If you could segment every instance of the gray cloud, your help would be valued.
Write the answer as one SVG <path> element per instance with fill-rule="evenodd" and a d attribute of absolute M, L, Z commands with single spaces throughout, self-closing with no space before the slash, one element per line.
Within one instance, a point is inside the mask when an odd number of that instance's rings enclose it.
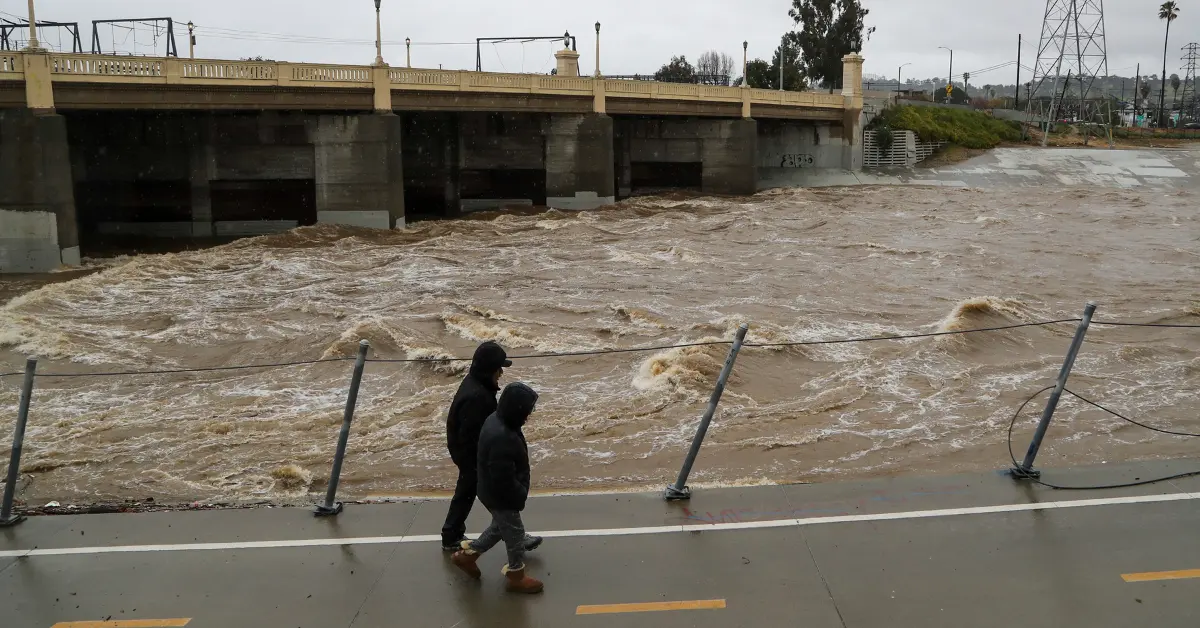
<path fill-rule="evenodd" d="M 476 37 L 497 36 L 557 35 L 567 29 L 578 37 L 584 72 L 594 69 L 594 21 L 602 21 L 602 69 L 609 74 L 651 73 L 672 55 L 683 54 L 693 59 L 708 48 L 724 51 L 740 60 L 742 40 L 750 42 L 750 56 L 769 58 L 783 32 L 791 27 L 788 0 L 690 0 L 686 2 L 618 0 L 590 3 L 567 3 L 560 0 L 443 0 L 439 1 L 383 0 L 385 58 L 391 65 L 404 65 L 404 37 L 414 39 L 413 62 L 419 67 L 474 68 L 474 45 L 423 45 L 436 42 L 473 42 Z M 368 64 L 374 60 L 374 8 L 371 0 L 208 0 L 39 0 L 40 19 L 81 22 L 85 46 L 89 47 L 91 19 L 166 16 L 198 24 L 198 57 L 233 58 L 259 56 L 281 60 Z M 1015 60 L 1018 33 L 1025 34 L 1024 63 L 1032 67 L 1045 4 L 1043 0 L 1011 0 L 997 3 L 942 0 L 865 0 L 871 14 L 867 24 L 879 28 L 864 49 L 868 72 L 893 77 L 899 64 L 911 62 L 904 75 L 916 77 L 946 76 L 949 56 L 938 45 L 955 48 L 955 75 Z M 1110 0 L 1106 3 L 1110 73 L 1131 75 L 1140 61 L 1144 75 L 1161 72 L 1163 24 L 1157 17 L 1157 0 Z M 553 66 L 553 43 L 537 43 L 484 46 L 484 68 L 491 71 L 546 72 Z M 1167 73 L 1180 71 L 1180 47 L 1199 37 L 1200 5 L 1186 6 L 1173 26 Z M 123 52 L 133 51 L 130 32 L 104 30 L 105 48 L 115 43 Z M 975 75 L 971 83 L 1014 82 L 1015 69 Z M 23 0 L 0 0 L 0 12 L 24 17 L 27 5 Z M 148 28 L 137 34 L 140 52 L 149 52 L 152 42 Z M 178 27 L 177 38 L 181 54 L 187 55 L 186 28 Z"/>

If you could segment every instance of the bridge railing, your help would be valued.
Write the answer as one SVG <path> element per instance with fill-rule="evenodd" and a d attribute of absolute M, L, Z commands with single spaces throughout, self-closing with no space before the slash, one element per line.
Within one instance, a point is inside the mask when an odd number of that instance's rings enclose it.
<path fill-rule="evenodd" d="M 64 82 L 101 82 L 192 85 L 267 87 L 374 88 L 378 70 L 370 66 L 289 63 L 269 61 L 198 60 L 170 58 L 123 57 L 81 54 L 51 54 L 50 59 L 52 80 Z M 598 85 L 594 78 L 402 68 L 389 68 L 381 79 L 394 90 L 538 94 L 583 97 L 597 96 Z M 676 100 L 738 103 L 747 98 L 754 104 L 837 109 L 845 107 L 841 94 L 778 91 L 733 87 L 624 80 L 603 80 L 603 97 L 621 99 Z M 24 75 L 22 53 L 0 53 L 0 79 L 21 80 Z"/>
<path fill-rule="evenodd" d="M 7 80 L 22 80 L 24 73 L 23 65 L 21 63 L 21 58 L 15 54 L 6 52 L 0 54 L 0 79 Z"/>

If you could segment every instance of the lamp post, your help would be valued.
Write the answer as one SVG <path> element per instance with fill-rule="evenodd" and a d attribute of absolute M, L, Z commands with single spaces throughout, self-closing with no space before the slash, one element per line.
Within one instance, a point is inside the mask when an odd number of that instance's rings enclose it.
<path fill-rule="evenodd" d="M 950 93 L 946 97 L 946 101 L 949 102 L 951 97 L 954 93 L 954 49 L 941 46 L 937 47 L 943 50 L 950 50 L 950 73 L 946 75 L 950 78 L 946 79 L 949 84 Z"/>
<path fill-rule="evenodd" d="M 29 24 L 30 32 L 27 50 L 34 51 L 40 51 L 41 49 L 37 36 L 34 0 L 28 0 L 28 4 Z"/>
<path fill-rule="evenodd" d="M 779 91 L 784 91 L 784 47 L 781 42 L 779 49 L 779 64 L 780 68 L 779 79 Z"/>
<path fill-rule="evenodd" d="M 743 81 L 742 88 L 747 90 L 748 86 L 748 41 L 744 41 L 743 46 L 744 50 L 743 71 Z"/>
<path fill-rule="evenodd" d="M 596 36 L 596 45 L 595 78 L 601 78 L 600 63 L 600 38 L 601 24 L 598 20 L 595 24 Z"/>
<path fill-rule="evenodd" d="M 412 43 L 411 38 L 406 38 L 406 65 L 408 68 L 412 68 L 411 61 L 411 47 Z"/>
<path fill-rule="evenodd" d="M 913 64 L 911 62 L 900 65 L 898 71 L 897 88 L 896 92 L 898 101 L 901 93 L 901 84 L 902 72 L 903 68 Z"/>
<path fill-rule="evenodd" d="M 381 67 L 385 65 L 382 55 L 381 24 L 381 0 L 375 0 L 375 4 L 377 12 L 376 17 L 376 40 L 377 56 L 375 62 L 376 66 Z"/>
<path fill-rule="evenodd" d="M 188 29 L 189 37 L 189 58 L 194 60 L 194 51 L 196 40 L 194 33 L 195 26 L 193 22 L 189 21 L 187 25 Z"/>

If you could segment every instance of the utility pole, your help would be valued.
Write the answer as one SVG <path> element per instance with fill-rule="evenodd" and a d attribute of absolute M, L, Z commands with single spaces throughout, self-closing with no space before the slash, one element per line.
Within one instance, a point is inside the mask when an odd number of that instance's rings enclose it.
<path fill-rule="evenodd" d="M 1135 87 L 1133 92 L 1134 110 L 1135 119 L 1138 112 L 1138 105 L 1140 82 L 1140 62 L 1137 66 L 1135 77 Z"/>
<path fill-rule="evenodd" d="M 1022 41 L 1023 35 L 1019 33 L 1018 46 L 1017 71 L 1017 79 L 1015 87 L 1016 96 L 1015 101 L 1014 110 L 1019 110 L 1020 106 L 1020 91 L 1021 83 L 1020 79 L 1021 73 L 1021 65 Z"/>

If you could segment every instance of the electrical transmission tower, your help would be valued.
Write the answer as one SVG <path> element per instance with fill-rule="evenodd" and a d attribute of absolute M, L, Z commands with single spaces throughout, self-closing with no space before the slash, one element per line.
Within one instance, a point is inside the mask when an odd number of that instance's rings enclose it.
<path fill-rule="evenodd" d="M 1185 53 L 1182 59 L 1186 70 L 1186 75 L 1183 85 L 1183 93 L 1181 101 L 1181 111 L 1187 112 L 1192 121 L 1200 118 L 1200 110 L 1198 106 L 1196 88 L 1196 73 L 1197 67 L 1200 63 L 1200 43 L 1191 43 L 1183 48 Z"/>
<path fill-rule="evenodd" d="M 1103 0 L 1047 0 L 1039 48 L 1031 90 L 1034 99 L 1050 98 L 1049 116 L 1046 120 L 1046 137 L 1054 119 L 1073 118 L 1082 122 L 1109 122 L 1103 107 L 1112 107 L 1093 88 L 1097 78 L 1108 76 L 1108 67 Z M 1032 99 L 1030 112 L 1034 111 Z"/>

